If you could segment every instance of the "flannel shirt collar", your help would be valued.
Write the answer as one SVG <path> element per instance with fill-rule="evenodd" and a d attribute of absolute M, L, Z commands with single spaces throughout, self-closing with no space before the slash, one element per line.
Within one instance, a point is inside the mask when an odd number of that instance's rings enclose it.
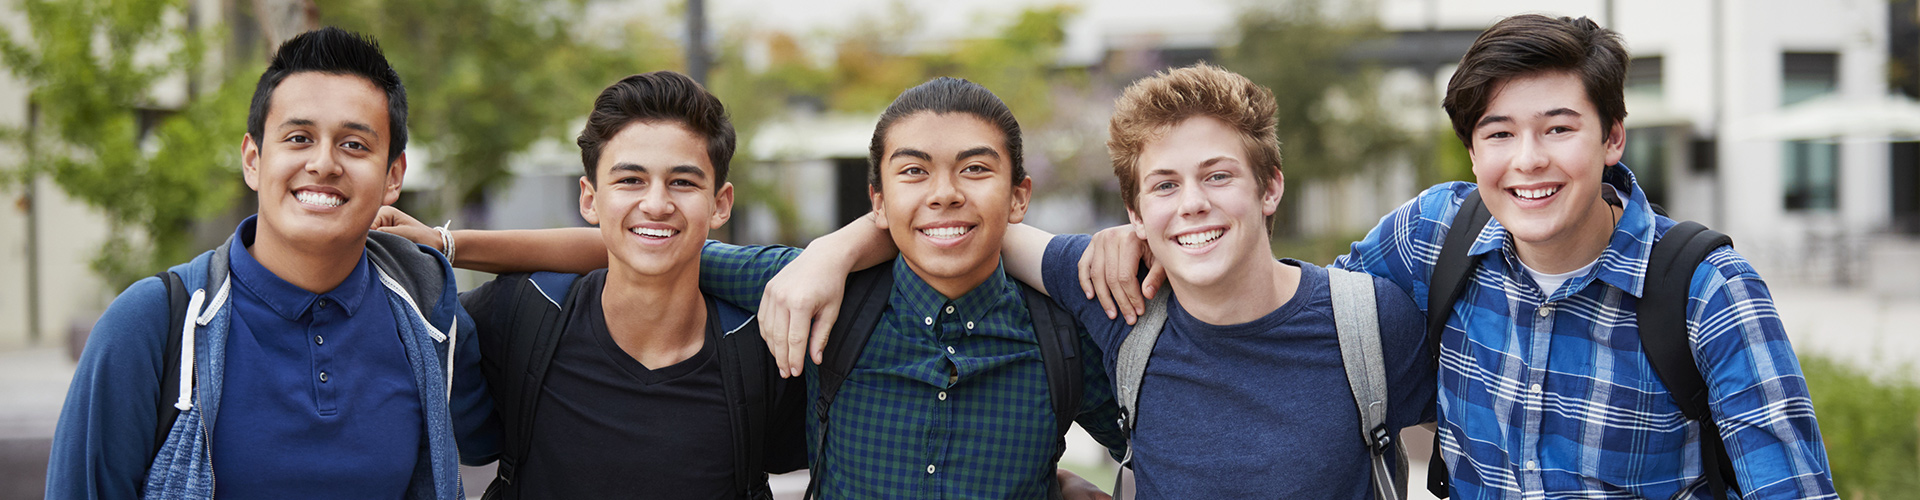
<path fill-rule="evenodd" d="M 1621 289 L 1636 297 L 1642 296 L 1647 266 L 1655 235 L 1655 214 L 1631 172 L 1622 162 L 1605 168 L 1602 181 L 1612 186 L 1629 199 L 1623 200 L 1622 214 L 1598 263 L 1588 275 L 1576 279 L 1578 285 L 1570 290 L 1577 291 L 1585 288 L 1591 280 L 1596 279 Z M 1468 254 L 1479 256 L 1499 250 L 1513 262 L 1518 262 L 1516 248 L 1509 234 L 1497 219 L 1490 219 L 1476 239 Z"/>
<path fill-rule="evenodd" d="M 1004 265 L 996 261 L 996 269 L 985 281 L 960 297 L 949 300 L 914 272 L 902 256 L 895 258 L 893 296 L 889 306 L 914 318 L 933 318 L 932 322 L 921 321 L 920 327 L 932 330 L 939 324 L 951 321 L 977 322 L 992 311 L 1018 304 L 1016 289 L 1005 274 Z M 952 306 L 952 313 L 946 312 L 947 306 Z"/>

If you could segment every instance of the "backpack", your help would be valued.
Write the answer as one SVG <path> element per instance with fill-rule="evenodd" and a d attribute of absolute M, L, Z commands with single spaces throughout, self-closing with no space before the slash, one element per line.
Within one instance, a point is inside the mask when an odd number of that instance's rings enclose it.
<path fill-rule="evenodd" d="M 1364 273 L 1328 268 L 1333 311 L 1343 364 L 1359 415 L 1359 434 L 1371 456 L 1371 478 L 1376 500 L 1404 500 L 1406 496 L 1406 459 L 1404 450 L 1387 423 L 1387 382 L 1384 370 L 1372 277 Z M 1130 442 L 1120 463 L 1121 468 L 1131 467 L 1131 437 L 1136 426 L 1140 391 L 1151 353 L 1168 317 L 1167 295 L 1163 293 L 1149 300 L 1145 313 L 1141 315 L 1120 347 L 1115 364 L 1116 397 L 1121 408 L 1121 427 Z M 1123 470 L 1116 477 L 1113 498 L 1121 498 Z"/>
<path fill-rule="evenodd" d="M 1650 364 L 1686 418 L 1700 424 L 1702 473 L 1716 498 L 1725 500 L 1728 488 L 1740 490 L 1730 459 L 1710 410 L 1707 387 L 1690 347 L 1685 315 L 1693 272 L 1712 250 L 1732 244 L 1730 237 L 1692 221 L 1682 221 L 1654 242 L 1649 258 L 1643 293 L 1636 309 L 1638 336 Z M 1428 327 L 1430 354 L 1439 368 L 1440 340 L 1453 306 L 1465 290 L 1480 257 L 1467 254 L 1491 216 L 1476 189 L 1466 195 L 1450 226 L 1429 282 Z M 1450 477 L 1436 436 L 1429 464 L 1428 490 L 1439 498 L 1449 497 Z M 1655 204 L 1652 208 L 1658 215 L 1666 215 L 1664 209 Z"/>
<path fill-rule="evenodd" d="M 564 308 L 589 290 L 571 287 L 579 274 L 543 273 L 501 275 L 495 281 L 490 303 L 468 303 L 469 296 L 462 296 L 463 307 L 491 314 L 490 320 L 478 323 L 494 327 L 477 329 L 481 342 L 483 371 L 488 381 L 505 432 L 496 474 L 482 498 L 497 499 L 512 482 L 528 454 L 543 383 L 570 312 Z M 714 351 L 720 363 L 734 439 L 735 486 L 738 498 L 761 499 L 772 498 L 766 479 L 766 421 L 772 395 L 768 389 L 771 359 L 752 316 L 730 305 L 707 298 L 709 329 L 716 318 L 725 335 Z"/>
<path fill-rule="evenodd" d="M 894 267 L 890 261 L 849 275 L 838 321 L 833 326 L 818 369 L 818 396 L 814 403 L 817 421 L 816 456 L 824 457 L 830 409 L 841 386 L 851 372 L 882 317 L 892 290 Z M 1060 438 L 1058 450 L 1064 451 L 1064 438 L 1079 413 L 1083 390 L 1082 362 L 1079 356 L 1079 325 L 1070 313 L 1030 286 L 1019 284 L 1031 316 L 1033 330 L 1041 352 Z M 812 462 L 810 483 L 805 498 L 815 498 L 820 484 L 822 458 Z"/>

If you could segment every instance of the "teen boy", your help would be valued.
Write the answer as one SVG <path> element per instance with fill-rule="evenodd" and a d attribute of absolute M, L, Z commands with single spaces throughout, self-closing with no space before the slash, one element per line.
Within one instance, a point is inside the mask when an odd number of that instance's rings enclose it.
<path fill-rule="evenodd" d="M 1763 280 L 1730 246 L 1714 250 L 1692 273 L 1685 308 L 1687 344 L 1706 383 L 1712 418 L 1736 476 L 1738 491 L 1712 491 L 1703 471 L 1703 425 L 1685 417 L 1641 345 L 1637 317 L 1642 312 L 1652 248 L 1676 223 L 1654 213 L 1630 171 L 1619 162 L 1625 148 L 1623 83 L 1628 57 L 1617 36 L 1590 20 L 1524 15 L 1501 20 L 1475 40 L 1450 81 L 1444 104 L 1457 135 L 1471 153 L 1476 182 L 1436 185 L 1388 216 L 1335 264 L 1389 278 L 1425 305 L 1435 267 L 1451 225 L 1468 195 L 1477 194 L 1492 215 L 1467 252 L 1480 258 L 1449 311 L 1440 340 L 1439 443 L 1455 498 L 1580 497 L 1639 498 L 1835 498 L 1827 460 L 1803 376 Z"/>
<path fill-rule="evenodd" d="M 882 114 L 871 143 L 869 177 L 874 213 L 814 242 L 806 251 L 783 247 L 744 247 L 708 242 L 702 256 L 702 287 L 725 301 L 756 308 L 768 281 L 787 266 L 842 270 L 826 280 L 839 285 L 848 270 L 880 265 L 892 266 L 892 283 L 880 319 L 832 404 L 827 432 L 808 419 L 814 462 L 819 493 L 826 498 L 1039 498 L 1054 494 L 1097 493 L 1097 488 L 1055 467 L 1062 446 L 1036 327 L 1030 319 L 1030 305 L 1000 265 L 1001 240 L 1009 225 L 1023 218 L 1032 185 L 1023 168 L 1019 127 L 1006 105 L 984 87 L 964 80 L 939 78 L 906 91 Z M 474 258 L 490 268 L 578 268 L 594 260 L 580 249 L 597 245 L 574 230 L 530 233 L 455 233 L 462 258 L 472 246 L 489 254 Z M 1076 420 L 1103 444 L 1118 448 L 1117 412 L 1104 371 L 1090 356 L 1081 356 L 1083 388 Z M 870 253 L 845 251 L 866 238 L 888 238 L 902 250 L 891 262 L 872 244 Z M 787 367 L 798 370 L 801 348 L 784 349 L 786 336 L 778 336 L 773 354 L 792 357 Z M 817 364 L 804 369 L 810 394 L 818 394 L 821 377 Z M 1098 352 L 1084 333 L 1078 334 L 1079 353 Z M 797 329 L 813 328 L 807 317 L 795 317 Z M 780 318 L 772 328 L 784 333 L 789 321 Z"/>
<path fill-rule="evenodd" d="M 173 302 L 162 279 L 142 279 L 120 295 L 95 326 L 72 382 L 50 454 L 48 498 L 463 498 L 456 462 L 484 463 L 497 449 L 486 388 L 477 371 L 471 321 L 456 303 L 452 271 L 438 253 L 391 235 L 366 231 L 379 209 L 397 198 L 406 168 L 406 101 L 402 84 L 373 41 L 333 27 L 298 35 L 281 46 L 256 88 L 242 145 L 244 181 L 257 192 L 259 212 L 243 221 L 226 244 L 172 270 L 192 298 Z M 173 363 L 181 383 L 161 384 Z M 170 328 L 182 329 L 175 348 L 169 349 Z M 179 411 L 163 420 L 161 404 Z"/>
<path fill-rule="evenodd" d="M 801 417 L 806 395 L 798 379 L 782 379 L 748 314 L 700 293 L 700 251 L 709 231 L 728 222 L 735 194 L 727 178 L 736 136 L 721 101 L 684 74 L 660 71 L 626 77 L 602 91 L 577 140 L 585 168 L 578 208 L 585 221 L 596 225 L 608 266 L 579 276 L 508 274 L 461 296 L 461 301 L 476 317 L 490 384 L 508 428 L 502 471 L 488 493 L 504 498 L 769 498 L 766 472 L 788 472 L 806 465 Z M 424 244 L 442 245 L 441 234 L 389 207 L 382 229 L 405 234 Z M 529 393 L 513 392 L 531 372 L 515 362 L 537 352 L 551 357 Z M 524 301 L 551 320 L 535 322 Z M 550 327 L 559 338 L 544 343 L 538 339 Z M 472 250 L 456 243 L 456 256 Z M 469 242 L 486 234 L 463 233 Z"/>

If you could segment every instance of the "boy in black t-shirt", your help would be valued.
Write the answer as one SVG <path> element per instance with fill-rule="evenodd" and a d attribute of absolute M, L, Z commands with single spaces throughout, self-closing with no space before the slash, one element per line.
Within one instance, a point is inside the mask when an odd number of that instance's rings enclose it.
<path fill-rule="evenodd" d="M 806 465 L 801 416 L 806 394 L 798 379 L 781 379 L 749 313 L 699 293 L 699 256 L 709 231 L 729 220 L 734 188 L 725 181 L 736 137 L 720 101 L 685 75 L 662 71 L 627 77 L 602 91 L 579 139 L 584 166 L 579 211 L 588 223 L 597 224 L 607 250 L 607 267 L 582 276 L 548 273 L 505 275 L 460 297 L 477 322 L 486 372 L 505 426 L 506 444 L 497 480 L 488 489 L 488 498 L 767 498 L 766 472 L 793 471 Z M 430 228 L 390 208 L 375 225 L 454 255 L 459 247 L 443 228 Z M 462 255 L 461 267 L 488 268 L 487 255 Z M 499 235 L 462 232 L 461 242 Z"/>

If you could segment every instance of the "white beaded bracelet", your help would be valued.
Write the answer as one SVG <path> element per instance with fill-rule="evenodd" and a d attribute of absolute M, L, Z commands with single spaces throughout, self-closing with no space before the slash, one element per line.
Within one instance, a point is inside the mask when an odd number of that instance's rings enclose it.
<path fill-rule="evenodd" d="M 453 262 L 455 253 L 454 239 L 451 234 L 451 232 L 448 228 L 451 224 L 451 220 L 446 221 L 443 225 L 432 228 L 441 234 L 443 246 L 443 253 L 449 263 Z"/>

